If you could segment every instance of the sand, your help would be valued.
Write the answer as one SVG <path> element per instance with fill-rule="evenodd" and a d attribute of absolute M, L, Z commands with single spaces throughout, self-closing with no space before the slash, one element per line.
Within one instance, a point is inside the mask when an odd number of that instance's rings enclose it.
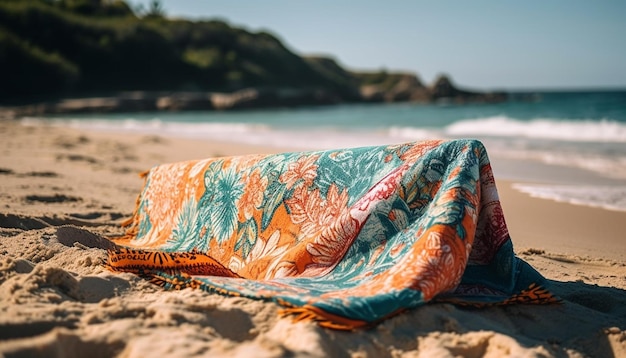
<path fill-rule="evenodd" d="M 347 332 L 328 330 L 308 322 L 295 323 L 277 315 L 278 305 L 241 298 L 230 298 L 193 290 L 165 291 L 133 275 L 108 272 L 102 265 L 104 251 L 74 243 L 74 239 L 121 234 L 120 222 L 131 215 L 136 197 L 143 185 L 138 173 L 160 163 L 222 155 L 275 152 L 279 149 L 151 136 L 80 131 L 64 128 L 37 126 L 27 127 L 11 121 L 0 121 L 0 355 L 7 357 L 38 356 L 47 357 L 118 356 L 122 357 L 167 356 L 207 356 L 278 357 L 285 356 L 424 357 L 443 356 L 613 357 L 626 356 L 626 249 L 624 227 L 626 213 L 562 204 L 530 197 L 512 189 L 512 182 L 501 181 L 497 183 L 517 254 L 553 282 L 553 291 L 563 299 L 563 304 L 542 306 L 519 305 L 472 310 L 447 304 L 429 304 L 388 320 L 372 329 Z"/>

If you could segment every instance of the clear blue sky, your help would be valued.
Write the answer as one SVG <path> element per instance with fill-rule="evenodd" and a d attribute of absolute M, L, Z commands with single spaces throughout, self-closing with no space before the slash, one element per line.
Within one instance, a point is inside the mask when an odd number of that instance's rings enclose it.
<path fill-rule="evenodd" d="M 299 1 L 291 0 L 162 0 L 162 5 L 168 16 L 198 19 L 220 18 L 235 26 L 243 27 L 250 31 L 266 30 L 277 36 L 293 51 L 300 54 L 329 54 L 347 68 L 370 70 L 385 68 L 392 70 L 407 70 L 417 73 L 424 82 L 429 83 L 440 73 L 448 73 L 457 84 L 474 88 L 491 89 L 615 87 L 626 88 L 626 0 L 550 0 L 510 1 L 506 0 L 440 1 L 362 0 L 358 1 L 338 0 Z M 149 0 L 133 0 L 131 4 L 148 4 Z"/>

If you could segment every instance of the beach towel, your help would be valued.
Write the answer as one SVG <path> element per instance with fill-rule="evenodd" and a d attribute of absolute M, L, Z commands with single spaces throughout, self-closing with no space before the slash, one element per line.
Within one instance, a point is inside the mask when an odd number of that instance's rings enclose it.
<path fill-rule="evenodd" d="M 219 294 L 274 301 L 283 306 L 282 313 L 298 320 L 313 320 L 326 327 L 344 330 L 370 326 L 386 318 L 431 301 L 477 306 L 498 304 L 555 302 L 556 298 L 548 291 L 543 277 L 514 254 L 487 153 L 481 142 L 474 140 L 433 141 L 333 150 L 213 158 L 159 165 L 144 173 L 145 186 L 138 199 L 135 215 L 124 224 L 129 228 L 125 236 L 111 239 L 117 246 L 109 251 L 108 265 L 112 270 L 133 272 L 169 289 L 192 287 Z"/>

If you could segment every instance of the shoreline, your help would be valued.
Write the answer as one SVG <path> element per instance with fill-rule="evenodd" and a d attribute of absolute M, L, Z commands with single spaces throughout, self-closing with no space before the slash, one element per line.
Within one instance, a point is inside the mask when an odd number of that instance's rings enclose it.
<path fill-rule="evenodd" d="M 79 119 L 50 119 L 24 117 L 17 122 L 29 126 L 49 126 L 121 135 L 153 135 L 171 139 L 215 143 L 228 147 L 234 146 L 267 148 L 272 152 L 305 151 L 346 147 L 359 147 L 371 145 L 381 145 L 441 137 L 445 139 L 462 138 L 435 131 L 419 133 L 416 137 L 390 134 L 383 131 L 373 131 L 365 133 L 328 129 L 303 130 L 296 127 L 278 130 L 268 125 L 242 121 L 240 116 L 201 123 L 193 115 L 180 123 L 156 118 L 149 120 L 143 117 L 127 118 L 128 113 L 112 121 L 101 119 L 88 119 L 84 122 Z M 626 212 L 626 171 L 621 167 L 608 172 L 611 158 L 589 157 L 587 162 L 576 162 L 569 153 L 557 163 L 550 157 L 551 153 L 522 153 L 506 151 L 506 140 L 486 137 L 481 140 L 490 153 L 490 157 L 495 176 L 515 183 L 515 189 L 536 198 L 621 212 Z"/>
<path fill-rule="evenodd" d="M 549 185 L 558 184 L 541 173 L 548 168 L 555 172 L 561 170 L 568 174 L 571 183 L 586 182 L 592 179 L 609 183 L 613 180 L 577 168 L 552 166 L 540 163 L 506 159 L 490 156 L 506 219 L 515 240 L 518 233 L 521 245 L 528 246 L 547 243 L 528 238 L 533 235 L 546 239 L 550 236 L 558 237 L 558 228 L 564 228 L 566 233 L 574 239 L 576 246 L 558 239 L 559 244 L 552 245 L 547 242 L 551 249 L 567 249 L 564 254 L 583 254 L 587 252 L 577 248 L 584 245 L 583 239 L 597 232 L 601 233 L 605 249 L 598 253 L 612 259 L 626 261 L 626 248 L 619 245 L 622 236 L 616 229 L 626 217 L 626 212 L 582 204 L 571 203 L 549 198 L 536 197 L 514 187 L 520 185 Z M 70 143 L 58 138 L 50 144 L 72 151 L 75 147 L 80 146 L 81 138 L 92 138 L 96 141 L 138 143 L 149 151 L 155 152 L 131 167 L 113 168 L 114 172 L 137 175 L 153 166 L 165 163 L 206 158 L 210 157 L 266 153 L 270 154 L 303 150 L 302 148 L 252 144 L 222 140 L 205 140 L 194 138 L 137 133 L 117 133 L 113 131 L 82 129 L 43 125 L 29 126 L 22 126 L 17 122 L 9 121 L 8 127 L 24 132 L 52 131 L 63 137 L 67 131 L 79 138 L 77 143 Z M 98 160 L 88 157 L 68 158 L 64 160 L 63 155 L 56 154 L 56 161 L 85 161 L 92 164 Z M 539 228 L 534 229 L 522 228 L 530 215 L 531 222 L 540 223 Z M 113 161 L 122 161 L 125 150 L 117 145 L 118 155 L 113 155 Z M 592 217 L 599 225 L 577 225 L 587 217 Z M 571 230 L 567 228 L 571 216 L 579 219 Z M 174 147 L 175 150 L 162 151 L 158 148 L 163 146 Z M 139 179 L 135 184 L 138 188 L 137 195 L 143 183 Z M 525 177 L 515 178 L 522 171 L 528 172 Z M 133 155 L 126 153 L 131 162 L 136 161 Z M 4 167 L 0 161 L 0 169 L 12 169 Z M 35 167 L 31 166 L 31 172 L 36 173 Z"/>
<path fill-rule="evenodd" d="M 539 249 L 558 254 L 608 259 L 617 262 L 626 262 L 626 248 L 623 241 L 624 236 L 620 229 L 626 217 L 624 212 L 554 201 L 550 199 L 534 198 L 513 188 L 517 182 L 496 180 L 505 217 L 514 245 L 518 249 Z"/>
<path fill-rule="evenodd" d="M 154 112 L 211 111 L 230 111 L 234 110 L 291 108 L 309 106 L 313 107 L 356 103 L 360 104 L 375 103 L 414 103 L 431 104 L 440 102 L 461 104 L 478 103 L 487 104 L 506 102 L 509 96 L 507 92 L 475 92 L 457 88 L 444 76 L 440 78 L 431 86 L 423 86 L 413 74 L 404 74 L 405 79 L 389 89 L 384 89 L 379 85 L 364 85 L 353 89 L 354 95 L 346 96 L 327 88 L 312 86 L 250 86 L 227 92 L 221 91 L 131 91 L 115 92 L 98 96 L 93 95 L 84 97 L 71 96 L 38 100 L 25 98 L 17 101 L 24 103 L 15 105 L 0 105 L 0 119 L 13 119 L 27 116 L 69 114 Z M 410 83 L 407 88 L 406 79 Z"/>
<path fill-rule="evenodd" d="M 616 228 L 626 216 L 624 211 L 614 210 L 582 204 L 571 203 L 550 198 L 536 197 L 514 187 L 520 185 L 559 185 L 553 178 L 549 179 L 555 172 L 564 171 L 568 177 L 569 184 L 576 183 L 583 183 L 594 180 L 604 183 L 620 182 L 577 168 L 550 165 L 524 160 L 510 160 L 491 155 L 491 160 L 507 222 L 511 222 L 515 232 L 521 226 L 520 222 L 527 221 L 524 217 L 530 215 L 544 226 L 549 233 L 555 234 L 557 228 L 550 228 L 549 222 L 550 218 L 555 218 L 557 227 L 567 223 L 563 216 L 572 216 L 577 218 L 590 217 L 603 217 L 600 231 L 608 241 L 619 241 L 619 232 L 610 228 Z M 142 172 L 158 164 L 220 156 L 230 156 L 265 153 L 269 154 L 315 149 L 254 144 L 223 140 L 206 140 L 165 135 L 126 132 L 122 133 L 106 130 L 97 130 L 41 125 L 22 126 L 17 122 L 10 121 L 9 128 L 17 126 L 21 127 L 18 131 L 30 132 L 45 131 L 58 132 L 60 136 L 64 136 L 64 132 L 70 132 L 80 138 L 92 137 L 96 140 L 105 141 L 135 142 L 157 152 L 150 155 L 148 161 L 143 160 L 132 169 L 128 167 L 112 169 L 118 172 L 132 174 L 133 170 L 137 176 Z M 579 242 L 585 235 L 590 236 L 595 227 L 585 226 L 578 230 L 571 230 L 570 234 Z M 608 245 L 611 249 L 606 252 L 614 257 L 619 253 L 626 262 L 626 249 Z M 65 143 L 63 139 L 58 139 L 52 144 L 71 151 L 80 144 Z M 157 148 L 161 146 L 175 147 L 175 150 L 163 152 Z M 71 160 L 93 162 L 94 158 L 69 158 Z M 541 230 L 532 230 L 536 234 L 545 238 L 546 234 Z M 523 243 L 533 244 L 533 240 L 523 239 Z M 62 160 L 63 155 L 57 155 L 55 161 Z M 121 161 L 119 157 L 114 155 L 113 161 Z M 540 212 L 531 210 L 527 208 L 540 208 Z M 548 167 L 551 174 L 543 174 Z M 528 237 L 525 229 L 521 236 Z M 514 215 L 506 214 L 510 210 Z M 556 215 L 564 212 L 568 215 Z M 144 184 L 138 180 L 137 185 Z M 521 177 L 521 172 L 527 172 Z M 32 167 L 33 172 L 37 171 Z"/>
<path fill-rule="evenodd" d="M 624 213 L 535 199 L 512 188 L 512 181 L 495 178 L 516 253 L 548 279 L 552 290 L 564 300 L 563 304 L 542 306 L 519 305 L 470 310 L 448 304 L 430 304 L 389 319 L 373 329 L 350 332 L 329 331 L 311 323 L 293 323 L 290 319 L 278 317 L 276 304 L 191 290 L 165 291 L 133 275 L 108 272 L 101 264 L 103 250 L 61 245 L 60 236 L 94 234 L 113 237 L 123 232 L 120 223 L 133 213 L 136 198 L 144 184 L 138 173 L 161 163 L 228 155 L 283 152 L 283 148 L 214 142 L 149 135 L 90 131 L 48 126 L 23 126 L 13 121 L 0 121 L 0 352 L 7 355 L 64 352 L 80 356 L 97 349 L 103 354 L 137 358 L 149 350 L 160 355 L 243 355 L 252 353 L 272 358 L 287 355 L 348 356 L 471 354 L 483 351 L 485 355 L 618 356 L 626 354 L 626 307 L 620 303 L 626 301 L 626 261 L 622 230 Z"/>

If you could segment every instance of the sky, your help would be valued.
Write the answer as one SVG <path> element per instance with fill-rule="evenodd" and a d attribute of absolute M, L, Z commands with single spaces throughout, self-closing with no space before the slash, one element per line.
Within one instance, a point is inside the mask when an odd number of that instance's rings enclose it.
<path fill-rule="evenodd" d="M 440 1 L 362 0 L 358 1 L 338 0 L 299 1 L 291 0 L 162 0 L 161 3 L 168 17 L 183 17 L 193 19 L 220 19 L 253 32 L 268 31 L 280 39 L 289 49 L 301 55 L 329 55 L 346 68 L 357 70 L 377 70 L 382 69 L 415 72 L 424 83 L 430 83 L 440 74 L 450 75 L 456 85 L 481 89 L 626 88 L 626 0 L 540 0 L 517 1 L 508 0 Z M 149 0 L 131 0 L 131 4 L 148 6 Z"/>

